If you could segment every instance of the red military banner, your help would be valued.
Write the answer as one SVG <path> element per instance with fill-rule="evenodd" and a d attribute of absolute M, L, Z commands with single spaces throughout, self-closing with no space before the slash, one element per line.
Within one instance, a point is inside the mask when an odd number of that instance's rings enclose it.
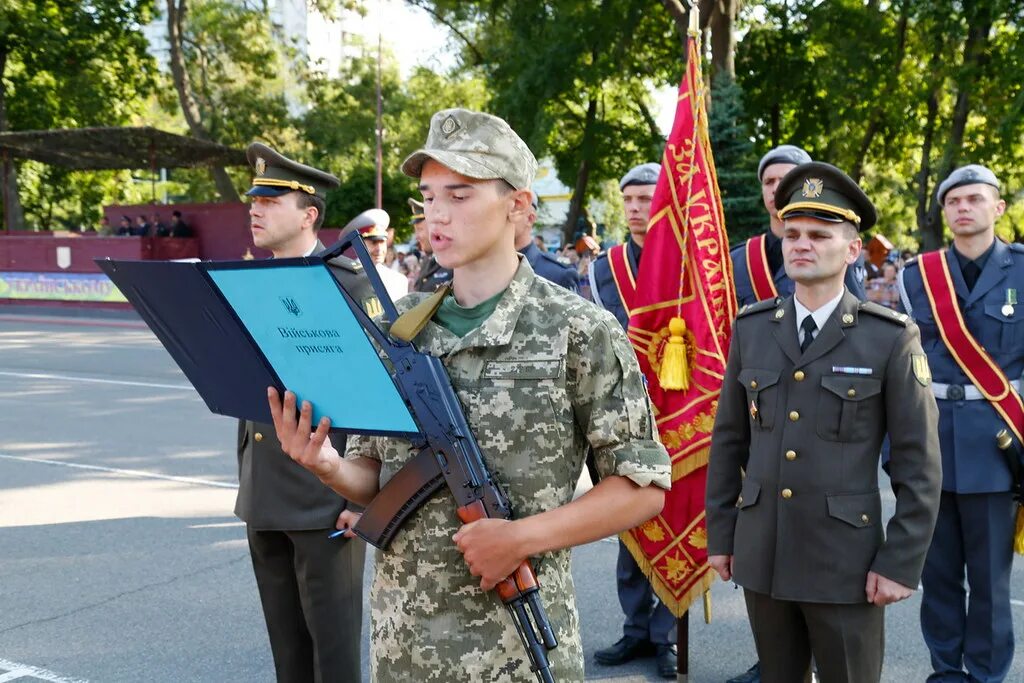
<path fill-rule="evenodd" d="M 647 379 L 661 437 L 671 457 L 673 485 L 661 514 L 642 525 L 622 534 L 622 539 L 650 579 L 655 592 L 677 617 L 709 587 L 714 575 L 707 563 L 707 539 L 705 513 L 705 481 L 711 435 L 725 367 L 736 303 L 724 217 L 710 145 L 698 40 L 690 33 L 686 74 L 680 87 L 674 123 L 662 159 L 662 169 L 654 195 L 635 300 L 627 332 Z"/>

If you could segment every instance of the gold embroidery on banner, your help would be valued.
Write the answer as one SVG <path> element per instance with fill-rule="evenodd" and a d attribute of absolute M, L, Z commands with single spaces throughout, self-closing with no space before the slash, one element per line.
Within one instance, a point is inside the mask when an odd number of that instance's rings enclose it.
<path fill-rule="evenodd" d="M 651 542 L 662 542 L 665 538 L 664 530 L 661 525 L 657 523 L 653 518 L 644 523 L 641 527 L 642 532 Z"/>
<path fill-rule="evenodd" d="M 693 548 L 702 550 L 707 548 L 707 533 L 705 528 L 699 527 L 690 534 L 688 541 Z"/>

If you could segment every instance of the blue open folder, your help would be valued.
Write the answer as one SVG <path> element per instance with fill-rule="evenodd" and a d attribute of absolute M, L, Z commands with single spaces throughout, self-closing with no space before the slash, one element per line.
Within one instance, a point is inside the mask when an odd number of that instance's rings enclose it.
<path fill-rule="evenodd" d="M 271 422 L 266 387 L 292 390 L 300 401 L 309 400 L 314 406 L 314 424 L 325 414 L 337 431 L 390 435 L 411 435 L 420 431 L 402 395 L 368 334 L 380 337 L 380 332 L 337 282 L 324 261 L 341 252 L 333 248 L 322 257 L 229 262 L 172 262 L 96 260 L 102 269 L 140 314 L 214 413 L 261 422 Z M 371 263 L 366 271 L 387 315 L 396 313 Z"/>

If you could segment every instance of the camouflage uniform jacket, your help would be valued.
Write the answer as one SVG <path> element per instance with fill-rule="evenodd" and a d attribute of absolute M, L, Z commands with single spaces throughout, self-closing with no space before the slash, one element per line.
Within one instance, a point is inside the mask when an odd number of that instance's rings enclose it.
<path fill-rule="evenodd" d="M 671 478 L 669 456 L 657 438 L 651 407 L 633 351 L 613 315 L 536 275 L 525 259 L 491 317 L 461 339 L 431 321 L 415 340 L 419 349 L 442 358 L 490 469 L 508 495 L 516 519 L 561 506 L 571 501 L 589 444 L 593 446 L 600 475 L 623 475 L 644 486 L 653 484 L 668 490 Z M 531 682 L 535 680 L 511 620 L 494 592 L 483 593 L 451 539 L 460 525 L 452 497 L 443 489 L 409 518 L 387 551 L 378 551 L 372 593 L 371 678 L 375 681 L 444 681 Z M 541 585 L 541 595 L 560 644 L 550 655 L 556 681 L 583 680 L 584 666 L 568 549 L 532 559 Z M 382 486 L 414 455 L 403 440 L 364 436 L 350 438 L 347 454 L 380 460 Z M 398 302 L 402 312 L 424 298 L 415 293 Z"/>

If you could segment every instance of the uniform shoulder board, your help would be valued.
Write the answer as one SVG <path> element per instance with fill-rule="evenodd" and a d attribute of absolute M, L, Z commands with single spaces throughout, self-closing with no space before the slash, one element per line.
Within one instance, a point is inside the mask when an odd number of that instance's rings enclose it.
<path fill-rule="evenodd" d="M 1011 251 L 1018 253 L 1024 254 L 1024 244 L 1016 243 L 1017 242 L 1012 242 L 1007 244 Z"/>
<path fill-rule="evenodd" d="M 342 269 L 354 273 L 359 273 L 363 271 L 363 267 L 360 262 L 347 256 L 340 255 L 331 259 L 327 262 L 330 266 Z"/>
<path fill-rule="evenodd" d="M 873 302 L 861 302 L 858 309 L 863 313 L 867 313 L 891 322 L 905 327 L 909 321 L 909 316 L 896 310 L 888 308 Z"/>
<path fill-rule="evenodd" d="M 545 251 L 541 251 L 542 257 L 564 269 L 572 268 L 572 266 L 561 261 L 555 256 L 549 252 Z"/>
<path fill-rule="evenodd" d="M 737 318 L 746 316 L 755 313 L 775 309 L 782 300 L 781 296 L 773 299 L 767 299 L 751 304 L 743 306 L 737 314 Z"/>

